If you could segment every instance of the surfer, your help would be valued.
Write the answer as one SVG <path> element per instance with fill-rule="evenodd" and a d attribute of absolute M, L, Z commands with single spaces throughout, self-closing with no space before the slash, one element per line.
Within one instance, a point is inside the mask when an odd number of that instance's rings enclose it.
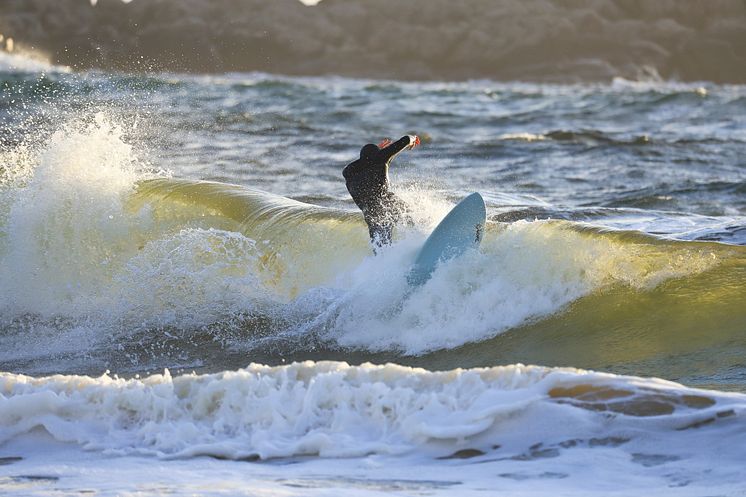
<path fill-rule="evenodd" d="M 406 210 L 404 203 L 389 189 L 388 171 L 390 162 L 402 151 L 414 148 L 420 144 L 420 139 L 415 135 L 407 135 L 392 143 L 389 139 L 383 140 L 379 145 L 367 144 L 361 148 L 360 158 L 349 164 L 344 168 L 343 173 L 347 188 L 355 203 L 362 211 L 369 230 L 371 241 L 374 245 L 374 249 L 391 243 L 393 225 L 397 224 Z"/>

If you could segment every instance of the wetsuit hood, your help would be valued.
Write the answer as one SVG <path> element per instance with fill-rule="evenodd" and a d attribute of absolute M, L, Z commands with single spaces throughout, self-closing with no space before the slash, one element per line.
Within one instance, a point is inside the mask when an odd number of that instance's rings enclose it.
<path fill-rule="evenodd" d="M 379 147 L 373 144 L 367 144 L 362 147 L 360 154 L 360 159 L 371 159 L 377 155 L 379 151 Z"/>

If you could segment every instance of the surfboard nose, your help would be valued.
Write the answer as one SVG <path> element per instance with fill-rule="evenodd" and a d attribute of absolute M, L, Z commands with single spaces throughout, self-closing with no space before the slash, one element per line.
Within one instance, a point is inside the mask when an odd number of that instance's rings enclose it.
<path fill-rule="evenodd" d="M 476 192 L 469 195 L 459 202 L 444 218 L 427 239 L 417 256 L 410 272 L 407 277 L 409 284 L 413 286 L 419 286 L 429 280 L 438 263 L 458 257 L 468 249 L 478 247 L 481 241 L 486 221 L 486 206 L 483 198 L 480 193 Z"/>

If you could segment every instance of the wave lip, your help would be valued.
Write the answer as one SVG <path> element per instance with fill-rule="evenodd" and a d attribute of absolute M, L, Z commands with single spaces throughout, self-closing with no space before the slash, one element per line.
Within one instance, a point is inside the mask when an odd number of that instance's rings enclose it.
<path fill-rule="evenodd" d="M 707 80 L 724 83 L 746 83 L 746 5 L 736 0 L 669 2 L 582 1 L 569 3 L 556 0 L 513 0 L 497 4 L 484 0 L 449 1 L 443 0 L 325 0 L 315 7 L 306 7 L 296 0 L 255 0 L 202 2 L 197 0 L 168 0 L 124 3 L 120 0 L 99 0 L 95 6 L 74 0 L 58 0 L 54 4 L 7 0 L 0 7 L 0 31 L 16 38 L 19 45 L 37 47 L 58 62 L 79 67 L 123 68 L 132 70 L 161 69 L 206 72 L 253 70 L 307 75 L 332 74 L 363 77 L 417 79 L 457 79 L 482 78 L 554 81 L 681 79 L 691 81 Z"/>

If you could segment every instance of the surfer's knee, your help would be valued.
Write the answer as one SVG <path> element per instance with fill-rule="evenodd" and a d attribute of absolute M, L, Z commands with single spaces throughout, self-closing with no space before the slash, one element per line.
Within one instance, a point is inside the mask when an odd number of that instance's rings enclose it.
<path fill-rule="evenodd" d="M 392 240 L 392 226 L 370 222 L 369 225 L 369 233 L 374 252 L 375 253 L 377 252 L 376 248 L 381 248 L 391 244 Z"/>

